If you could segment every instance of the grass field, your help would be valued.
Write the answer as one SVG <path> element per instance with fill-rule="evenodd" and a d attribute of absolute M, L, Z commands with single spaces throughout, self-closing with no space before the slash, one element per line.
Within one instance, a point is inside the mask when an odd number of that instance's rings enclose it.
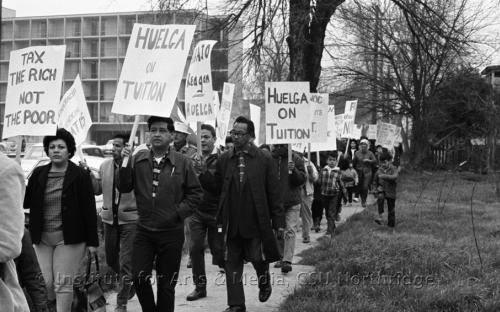
<path fill-rule="evenodd" d="M 500 206 L 495 197 L 495 186 L 493 177 L 461 173 L 454 174 L 445 172 L 423 173 L 410 172 L 399 176 L 396 206 L 396 226 L 395 231 L 372 221 L 377 207 L 371 206 L 360 214 L 354 216 L 338 228 L 338 233 L 333 239 L 323 238 L 318 246 L 304 251 L 302 263 L 315 266 L 316 272 L 310 275 L 300 288 L 290 295 L 281 306 L 281 311 L 313 312 L 332 311 L 500 311 Z M 474 187 L 474 193 L 471 216 L 471 194 Z"/>

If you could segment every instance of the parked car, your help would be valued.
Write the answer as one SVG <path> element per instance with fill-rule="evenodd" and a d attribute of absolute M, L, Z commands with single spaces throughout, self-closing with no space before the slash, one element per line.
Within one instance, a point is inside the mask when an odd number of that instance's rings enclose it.
<path fill-rule="evenodd" d="M 106 157 L 112 156 L 113 152 L 113 139 L 109 140 L 108 140 L 106 144 L 101 146 L 101 148 L 103 152 Z"/>
<path fill-rule="evenodd" d="M 35 168 L 49 163 L 50 161 L 44 150 L 42 143 L 35 143 L 27 149 L 24 156 L 21 160 L 21 166 L 24 172 L 26 181 L 26 183 Z M 99 169 L 102 162 L 106 159 L 98 146 L 92 145 L 85 145 L 81 147 L 86 162 L 90 168 L 95 177 L 99 177 Z M 102 195 L 96 196 L 96 207 L 99 212 L 102 208 Z M 81 161 L 79 157 L 77 154 L 70 160 L 76 164 L 77 164 Z"/>

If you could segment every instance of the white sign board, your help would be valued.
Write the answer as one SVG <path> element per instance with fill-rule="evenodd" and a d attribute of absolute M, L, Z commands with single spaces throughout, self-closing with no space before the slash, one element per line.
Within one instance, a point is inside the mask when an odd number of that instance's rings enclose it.
<path fill-rule="evenodd" d="M 128 115 L 152 115 L 169 117 L 175 103 L 195 29 L 196 25 L 152 25 L 135 23 L 133 28 L 123 66 L 118 84 L 112 109 L 113 113 Z"/>
<path fill-rule="evenodd" d="M 369 124 L 368 127 L 367 135 L 368 139 L 372 140 L 376 140 L 377 138 L 377 124 Z"/>
<path fill-rule="evenodd" d="M 327 138 L 326 142 L 320 143 L 311 143 L 311 151 L 332 151 L 337 149 L 337 135 L 336 120 L 335 109 L 334 105 L 328 105 L 327 124 Z"/>
<path fill-rule="evenodd" d="M 13 51 L 10 54 L 4 121 L 3 134 L 4 138 L 22 135 L 42 136 L 55 134 L 57 127 L 57 114 L 61 91 L 61 84 L 64 71 L 64 62 L 66 46 L 35 46 Z"/>
<path fill-rule="evenodd" d="M 309 82 L 266 82 L 265 85 L 265 113 L 266 144 L 273 144 L 308 143 L 311 138 L 311 120 L 309 102 Z"/>
<path fill-rule="evenodd" d="M 217 135 L 220 142 L 225 142 L 229 129 L 229 125 L 231 114 L 235 85 L 230 83 L 225 82 L 223 88 L 221 105 L 217 117 Z"/>
<path fill-rule="evenodd" d="M 396 130 L 397 126 L 392 124 L 380 122 L 376 125 L 378 125 L 377 137 L 376 144 L 389 149 L 392 149 L 394 145 L 395 139 Z"/>
<path fill-rule="evenodd" d="M 337 138 L 340 139 L 341 139 L 341 134 L 344 118 L 344 114 L 337 114 L 339 115 L 335 115 L 335 125 L 336 133 L 335 133 Z"/>
<path fill-rule="evenodd" d="M 185 102 L 186 118 L 189 122 L 215 120 L 217 117 L 216 110 L 219 108 L 214 106 L 213 95 L 212 77 L 211 72 L 211 54 L 213 46 L 215 45 L 217 41 L 211 40 L 202 40 L 195 46 L 186 79 L 185 96 Z"/>
<path fill-rule="evenodd" d="M 353 138 L 354 133 L 356 109 L 357 109 L 357 100 L 353 100 L 355 101 L 346 101 L 344 114 L 343 118 L 343 123 L 342 127 L 341 136 L 343 138 Z"/>
<path fill-rule="evenodd" d="M 59 108 L 59 116 L 58 127 L 63 128 L 71 132 L 74 137 L 77 146 L 85 142 L 88 131 L 92 124 L 91 118 L 85 98 L 81 82 L 79 75 L 77 75 L 72 86 L 66 92 L 61 100 Z"/>
<path fill-rule="evenodd" d="M 250 104 L 250 119 L 253 121 L 255 130 L 255 143 L 258 147 L 260 144 L 260 127 L 261 113 L 261 109 L 258 105 Z"/>
<path fill-rule="evenodd" d="M 326 142 L 328 138 L 327 134 L 329 130 L 328 126 L 329 102 L 329 94 L 325 93 L 311 93 L 310 96 L 311 122 L 311 138 L 310 142 L 316 142 L 321 143 Z"/>

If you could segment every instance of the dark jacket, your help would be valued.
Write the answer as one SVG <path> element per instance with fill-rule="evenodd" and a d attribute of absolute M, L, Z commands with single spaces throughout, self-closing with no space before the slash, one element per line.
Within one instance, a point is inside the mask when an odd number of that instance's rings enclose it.
<path fill-rule="evenodd" d="M 288 207 L 297 205 L 301 203 L 301 186 L 303 186 L 307 179 L 307 175 L 306 173 L 303 159 L 294 152 L 292 155 L 292 160 L 295 164 L 295 168 L 290 175 L 288 171 L 288 156 L 281 157 L 278 155 L 273 154 L 273 158 L 276 164 L 280 193 L 284 207 Z"/>
<path fill-rule="evenodd" d="M 159 174 L 159 182 L 157 195 L 153 200 L 152 193 L 153 169 L 153 160 L 152 151 L 146 150 L 142 150 L 137 153 L 129 163 L 127 167 L 120 169 L 120 180 L 118 184 L 118 189 L 122 192 L 129 192 L 133 190 L 136 198 L 139 217 L 138 224 L 143 227 L 150 230 L 164 230 L 183 229 L 183 220 L 191 214 L 201 201 L 203 192 L 193 167 L 192 161 L 185 156 L 169 148 L 168 154 L 164 166 Z"/>
<path fill-rule="evenodd" d="M 386 164 L 381 164 L 375 175 L 374 181 L 375 181 L 377 188 L 377 192 L 384 192 L 386 198 L 396 199 L 396 193 L 398 173 L 398 169 L 392 164 L 384 165 Z"/>
<path fill-rule="evenodd" d="M 64 178 L 62 196 L 62 221 L 64 244 L 75 244 L 84 242 L 89 246 L 98 247 L 97 222 L 97 217 L 94 193 L 89 172 L 69 161 L 68 165 Z M 49 164 L 36 168 L 29 180 L 24 201 L 24 208 L 30 208 L 30 217 L 29 228 L 32 240 L 35 245 L 40 243 L 43 226 L 43 206 L 45 189 L 49 171 L 51 167 L 51 162 Z"/>
<path fill-rule="evenodd" d="M 215 220 L 219 199 L 218 195 L 210 191 L 210 184 L 213 182 L 213 178 L 215 174 L 217 161 L 221 154 L 219 150 L 217 150 L 216 153 L 211 154 L 206 158 L 205 162 L 207 171 L 199 175 L 199 180 L 204 192 L 202 201 L 198 207 L 196 208 L 194 213 L 204 221 L 212 221 L 215 225 Z"/>
<path fill-rule="evenodd" d="M 263 251 L 267 262 L 273 262 L 281 259 L 281 255 L 277 245 L 273 229 L 284 228 L 285 224 L 284 212 L 278 188 L 277 189 L 278 182 L 275 165 L 272 157 L 269 152 L 261 150 L 251 143 L 248 149 L 249 156 L 246 165 L 246 181 L 249 185 L 257 217 L 259 230 L 263 245 Z M 233 149 L 221 155 L 217 163 L 214 182 L 215 192 L 220 195 L 217 217 L 217 221 L 223 230 L 223 234 L 227 233 L 229 217 L 229 207 L 228 198 L 233 174 L 238 162 L 238 158 Z"/>
<path fill-rule="evenodd" d="M 20 286 L 24 290 L 31 311 L 39 312 L 48 311 L 47 302 L 48 304 L 47 292 L 45 284 L 39 265 L 36 254 L 34 250 L 29 232 L 26 228 L 22 241 L 22 250 L 20 255 L 14 260 L 15 262 Z"/>

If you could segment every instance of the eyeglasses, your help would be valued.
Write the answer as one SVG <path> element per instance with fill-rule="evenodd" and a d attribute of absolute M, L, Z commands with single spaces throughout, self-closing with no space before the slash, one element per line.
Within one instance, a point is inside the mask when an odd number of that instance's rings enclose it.
<path fill-rule="evenodd" d="M 248 133 L 246 132 L 238 132 L 234 130 L 232 130 L 228 133 L 233 137 L 242 137 Z"/>

